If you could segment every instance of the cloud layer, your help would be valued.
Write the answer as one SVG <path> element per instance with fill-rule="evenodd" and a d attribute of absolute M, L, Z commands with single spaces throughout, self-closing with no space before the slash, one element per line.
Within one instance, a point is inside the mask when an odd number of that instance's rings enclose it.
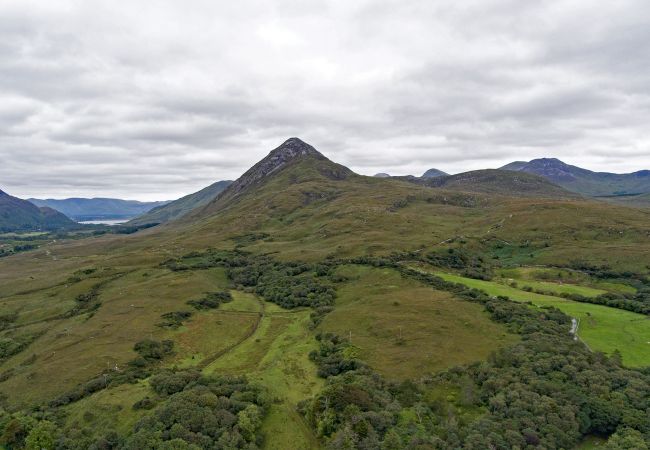
<path fill-rule="evenodd" d="M 623 0 L 596 5 L 588 0 L 525 2 L 510 0 L 436 1 L 418 0 L 406 2 L 396 0 L 303 2 L 299 0 L 218 2 L 55 0 L 49 2 L 13 0 L 0 3 L 0 188 L 23 197 L 111 196 L 141 199 L 171 199 L 197 190 L 217 180 L 235 178 L 289 136 L 300 136 L 331 158 L 361 173 L 419 174 L 433 166 L 451 173 L 500 165 L 513 161 L 551 155 L 594 170 L 625 172 L 650 167 L 650 3 L 643 0 Z"/>

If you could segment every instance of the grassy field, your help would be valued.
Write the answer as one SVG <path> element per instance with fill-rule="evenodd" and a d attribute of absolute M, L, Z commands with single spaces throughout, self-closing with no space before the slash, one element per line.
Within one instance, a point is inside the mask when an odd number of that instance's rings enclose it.
<path fill-rule="evenodd" d="M 306 310 L 294 310 L 288 311 L 269 303 L 264 303 L 264 314 L 256 331 L 249 337 L 227 353 L 219 357 L 203 370 L 208 373 L 244 374 L 251 380 L 265 387 L 273 400 L 269 412 L 263 422 L 262 430 L 265 436 L 264 448 L 278 450 L 289 448 L 314 449 L 319 448 L 319 444 L 312 432 L 296 410 L 298 402 L 314 395 L 321 388 L 323 381 L 316 377 L 316 367 L 308 358 L 308 354 L 316 348 L 316 341 L 308 327 L 310 311 Z"/>
<path fill-rule="evenodd" d="M 435 270 L 435 274 L 446 280 L 482 290 L 491 295 L 498 296 L 507 296 L 516 301 L 526 302 L 530 301 L 537 306 L 553 306 L 580 321 L 578 335 L 591 349 L 610 354 L 616 350 L 621 352 L 624 364 L 631 367 L 640 367 L 650 365 L 650 318 L 643 315 L 604 306 L 575 302 L 558 297 L 544 295 L 528 292 L 495 282 L 472 279 L 442 272 Z"/>
<path fill-rule="evenodd" d="M 636 289 L 628 284 L 612 281 L 595 280 L 589 277 L 588 275 L 578 271 L 565 269 L 532 267 L 517 267 L 519 268 L 501 269 L 497 271 L 497 275 L 504 280 L 500 281 L 510 284 L 513 280 L 517 283 L 519 288 L 527 286 L 537 290 L 559 294 L 565 293 L 572 294 L 577 294 L 588 297 L 594 297 L 607 292 L 630 293 L 635 293 Z"/>
<path fill-rule="evenodd" d="M 147 381 L 143 380 L 136 384 L 126 384 L 98 392 L 77 402 L 68 405 L 63 408 L 66 414 L 66 427 L 80 429 L 89 425 L 101 432 L 108 430 L 115 430 L 121 433 L 128 433 L 139 419 L 149 412 L 145 410 L 136 410 L 132 409 L 133 404 L 147 396 L 151 396 L 151 391 Z"/>
<path fill-rule="evenodd" d="M 179 330 L 168 330 L 155 325 L 161 321 L 161 314 L 173 311 L 193 309 L 185 303 L 207 292 L 224 288 L 227 283 L 222 269 L 188 272 L 171 272 L 166 269 L 150 268 L 136 270 L 109 282 L 101 288 L 98 296 L 101 306 L 95 313 L 48 321 L 40 324 L 39 337 L 24 351 L 6 360 L 0 367 L 2 371 L 13 370 L 13 375 L 1 384 L 0 388 L 8 397 L 8 403 L 13 406 L 28 405 L 54 397 L 114 366 L 121 366 L 134 357 L 133 345 L 140 340 L 151 337 L 157 339 L 176 338 L 179 362 L 189 359 L 199 360 L 237 341 L 256 321 L 256 314 L 234 314 L 218 311 L 198 312 Z M 43 302 L 51 290 L 45 290 L 40 300 L 37 292 L 27 294 L 28 299 Z M 0 299 L 0 305 L 15 303 L 15 297 Z M 17 333 L 25 328 L 21 327 L 4 333 Z M 58 383 L 47 383 L 55 375 Z M 68 288 L 61 287 L 63 294 Z"/>
<path fill-rule="evenodd" d="M 516 337 L 506 333 L 504 328 L 490 320 L 479 305 L 457 299 L 445 292 L 435 291 L 429 287 L 401 277 L 394 269 L 380 269 L 361 266 L 345 266 L 339 269 L 338 273 L 350 279 L 339 288 L 336 309 L 325 318 L 319 329 L 334 332 L 345 337 L 352 336 L 352 344 L 358 349 L 359 357 L 388 378 L 402 379 L 412 377 L 484 358 L 496 348 L 515 341 Z"/>

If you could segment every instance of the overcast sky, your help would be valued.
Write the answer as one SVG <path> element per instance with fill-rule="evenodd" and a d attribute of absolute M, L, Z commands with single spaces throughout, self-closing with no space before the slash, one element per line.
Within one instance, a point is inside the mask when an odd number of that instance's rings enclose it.
<path fill-rule="evenodd" d="M 621 172 L 650 169 L 650 1 L 620 0 L 613 1 L 429 0 L 320 1 L 288 0 L 187 1 L 1 0 L 0 5 L 0 189 L 21 197 L 106 196 L 147 200 L 172 199 L 197 190 L 217 180 L 235 178 L 291 135 L 303 138 L 330 158 L 360 173 L 420 174 L 431 166 L 453 173 L 550 155 L 593 170 Z"/>

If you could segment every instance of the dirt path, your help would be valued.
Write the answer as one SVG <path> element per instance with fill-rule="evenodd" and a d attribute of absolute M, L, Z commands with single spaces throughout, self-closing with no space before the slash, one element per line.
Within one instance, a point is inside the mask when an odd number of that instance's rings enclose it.
<path fill-rule="evenodd" d="M 240 346 L 253 336 L 257 331 L 265 315 L 265 307 L 264 303 L 261 299 L 257 299 L 260 306 L 260 310 L 258 313 L 254 313 L 249 311 L 223 311 L 223 313 L 240 314 L 257 314 L 257 320 L 244 336 L 236 342 L 201 361 L 197 366 L 199 369 L 203 370 L 215 361 L 226 354 L 234 350 Z"/>

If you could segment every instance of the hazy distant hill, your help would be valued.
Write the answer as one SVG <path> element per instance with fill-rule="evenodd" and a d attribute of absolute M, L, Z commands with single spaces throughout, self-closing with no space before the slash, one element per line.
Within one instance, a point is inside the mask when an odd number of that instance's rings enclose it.
<path fill-rule="evenodd" d="M 0 190 L 0 232 L 19 231 L 53 230 L 75 228 L 77 224 L 61 213 L 48 207 L 39 207 L 27 201 L 9 195 Z"/>
<path fill-rule="evenodd" d="M 525 172 L 539 175 L 571 191 L 594 197 L 607 197 L 616 201 L 615 197 L 621 197 L 621 201 L 625 197 L 650 193 L 650 170 L 643 170 L 632 173 L 622 174 L 603 172 L 595 172 L 567 164 L 556 158 L 541 158 L 525 162 L 517 161 L 502 167 L 500 169 Z"/>
<path fill-rule="evenodd" d="M 447 176 L 448 174 L 447 173 L 437 169 L 433 168 L 432 168 L 428 170 L 420 177 L 423 178 L 431 178 L 443 176 Z"/>
<path fill-rule="evenodd" d="M 163 205 L 152 209 L 146 213 L 130 221 L 128 225 L 140 225 L 156 223 L 164 223 L 181 217 L 194 209 L 205 205 L 211 201 L 233 182 L 229 180 L 219 181 L 199 191 Z"/>
<path fill-rule="evenodd" d="M 155 207 L 164 205 L 170 202 L 165 201 L 153 202 L 145 202 L 107 198 L 91 198 L 45 199 L 46 200 L 31 198 L 27 200 L 39 207 L 49 207 L 56 210 L 77 221 L 111 219 L 128 219 L 146 213 Z"/>

